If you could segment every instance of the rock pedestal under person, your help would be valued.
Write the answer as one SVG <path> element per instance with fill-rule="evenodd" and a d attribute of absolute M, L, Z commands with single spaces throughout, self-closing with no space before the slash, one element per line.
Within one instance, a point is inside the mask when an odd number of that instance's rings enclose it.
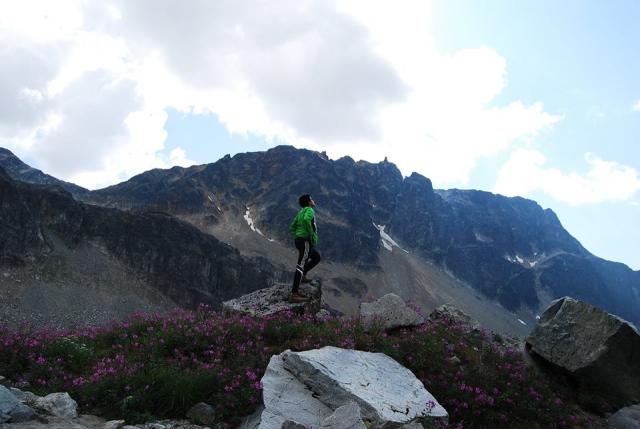
<path fill-rule="evenodd" d="M 318 264 L 321 258 L 319 252 L 315 249 L 318 239 L 317 230 L 315 220 L 315 203 L 309 194 L 304 194 L 298 199 L 301 208 L 289 226 L 289 231 L 294 238 L 295 247 L 298 251 L 298 257 L 291 294 L 289 298 L 289 302 L 303 302 L 309 298 L 299 292 L 300 283 L 310 281 L 305 275 Z M 307 257 L 303 266 L 302 263 L 305 253 L 307 253 Z"/>

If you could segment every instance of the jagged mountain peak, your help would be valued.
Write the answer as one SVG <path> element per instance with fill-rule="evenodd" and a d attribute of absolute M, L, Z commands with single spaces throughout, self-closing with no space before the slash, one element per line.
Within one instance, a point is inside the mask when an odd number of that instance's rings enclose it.
<path fill-rule="evenodd" d="M 301 193 L 311 193 L 316 201 L 321 248 L 325 262 L 348 267 L 358 273 L 349 281 L 335 280 L 335 288 L 347 291 L 357 281 L 367 287 L 363 279 L 368 276 L 388 288 L 429 287 L 425 275 L 409 274 L 426 266 L 464 283 L 509 311 L 525 311 L 532 317 L 552 298 L 569 295 L 602 307 L 636 323 L 640 322 L 640 275 L 622 264 L 613 264 L 593 256 L 563 228 L 555 213 L 526 198 L 504 196 L 482 191 L 453 189 L 434 190 L 431 180 L 416 172 L 404 178 L 396 165 L 386 160 L 376 163 L 356 161 L 349 157 L 332 160 L 323 153 L 286 146 L 279 146 L 265 151 L 226 156 L 214 163 L 183 168 L 157 169 L 140 174 L 125 182 L 80 196 L 86 202 L 126 210 L 156 210 L 176 216 L 242 250 L 250 246 L 251 252 L 288 264 L 289 235 L 286 227 L 298 209 L 297 198 Z M 396 252 L 390 260 L 387 252 Z"/>

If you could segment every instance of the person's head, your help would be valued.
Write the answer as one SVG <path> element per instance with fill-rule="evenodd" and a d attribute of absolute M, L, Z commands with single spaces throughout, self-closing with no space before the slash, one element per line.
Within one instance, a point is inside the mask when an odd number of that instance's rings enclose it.
<path fill-rule="evenodd" d="M 303 195 L 299 197 L 299 205 L 302 207 L 315 207 L 315 203 L 309 194 L 303 194 Z"/>

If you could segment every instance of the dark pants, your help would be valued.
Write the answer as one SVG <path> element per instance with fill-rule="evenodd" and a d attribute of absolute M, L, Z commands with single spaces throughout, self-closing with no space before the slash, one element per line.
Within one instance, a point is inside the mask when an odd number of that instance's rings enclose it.
<path fill-rule="evenodd" d="M 320 262 L 321 258 L 319 253 L 308 241 L 303 238 L 295 238 L 295 246 L 298 251 L 298 259 L 293 282 L 292 293 L 298 293 L 300 282 L 303 276 L 312 269 Z M 308 243 L 309 248 L 306 260 L 303 267 L 302 265 L 302 261 L 304 257 L 307 244 Z"/>

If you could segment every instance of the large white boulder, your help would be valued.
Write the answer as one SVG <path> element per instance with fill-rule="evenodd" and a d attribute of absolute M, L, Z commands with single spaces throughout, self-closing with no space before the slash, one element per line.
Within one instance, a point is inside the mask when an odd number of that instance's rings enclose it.
<path fill-rule="evenodd" d="M 360 320 L 364 327 L 368 329 L 375 325 L 376 323 L 380 323 L 384 329 L 391 329 L 400 327 L 421 325 L 425 322 L 424 318 L 413 309 L 406 304 L 402 298 L 395 294 L 389 293 L 375 301 L 370 303 L 362 303 L 360 307 Z"/>
<path fill-rule="evenodd" d="M 313 392 L 292 374 L 284 368 L 282 354 L 272 356 L 262 379 L 264 410 L 261 415 L 258 429 L 280 429 L 285 421 L 290 420 L 301 423 L 309 427 L 319 428 L 324 419 L 332 414 L 333 410 L 313 396 Z"/>
<path fill-rule="evenodd" d="M 435 421 L 447 422 L 448 413 L 425 388 L 412 372 L 384 354 L 329 347 L 301 352 L 284 351 L 281 355 L 273 356 L 262 380 L 265 410 L 262 414 L 260 428 L 279 429 L 284 421 L 292 420 L 308 427 L 321 427 L 324 420 L 341 407 L 353 402 L 360 408 L 362 419 L 374 428 L 399 427 L 412 422 Z"/>

